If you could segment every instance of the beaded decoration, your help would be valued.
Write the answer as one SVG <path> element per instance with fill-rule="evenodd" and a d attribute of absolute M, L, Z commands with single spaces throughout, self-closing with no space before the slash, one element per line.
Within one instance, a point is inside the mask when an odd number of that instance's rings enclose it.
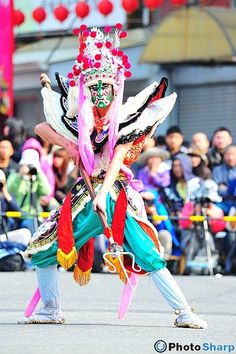
<path fill-rule="evenodd" d="M 72 88 L 77 85 L 80 75 L 83 74 L 85 86 L 90 86 L 96 84 L 100 80 L 113 85 L 118 84 L 118 72 L 123 70 L 125 78 L 129 78 L 132 75 L 130 71 L 131 65 L 129 62 L 128 57 L 123 51 L 119 49 L 120 40 L 127 37 L 127 32 L 122 29 L 122 24 L 117 23 L 115 27 L 115 32 L 112 37 L 112 29 L 109 25 L 104 28 L 104 32 L 97 28 L 92 28 L 89 30 L 85 24 L 81 25 L 79 29 L 76 29 L 72 32 L 77 36 L 78 34 L 79 48 L 79 53 L 75 61 L 75 65 L 73 66 L 72 71 L 68 73 L 69 83 Z"/>

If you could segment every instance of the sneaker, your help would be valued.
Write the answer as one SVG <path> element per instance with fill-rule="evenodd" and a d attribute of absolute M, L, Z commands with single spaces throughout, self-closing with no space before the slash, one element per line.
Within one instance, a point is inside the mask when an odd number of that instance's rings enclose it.
<path fill-rule="evenodd" d="M 18 324 L 63 324 L 65 321 L 65 319 L 62 312 L 60 310 L 50 309 L 41 308 L 41 309 L 31 316 L 29 317 L 25 317 L 21 319 L 18 320 Z"/>
<path fill-rule="evenodd" d="M 191 310 L 181 310 L 179 314 L 174 323 L 175 326 L 180 327 L 198 329 L 207 329 L 208 326 L 206 321 L 205 321 L 199 317 Z"/>

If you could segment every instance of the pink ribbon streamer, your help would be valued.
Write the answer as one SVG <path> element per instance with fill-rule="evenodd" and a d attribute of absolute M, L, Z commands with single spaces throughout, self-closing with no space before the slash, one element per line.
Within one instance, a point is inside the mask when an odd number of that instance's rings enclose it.
<path fill-rule="evenodd" d="M 30 301 L 29 304 L 28 304 L 24 314 L 25 314 L 26 317 L 30 317 L 33 313 L 39 301 L 41 296 L 40 297 L 40 293 L 39 288 L 37 288 Z"/>

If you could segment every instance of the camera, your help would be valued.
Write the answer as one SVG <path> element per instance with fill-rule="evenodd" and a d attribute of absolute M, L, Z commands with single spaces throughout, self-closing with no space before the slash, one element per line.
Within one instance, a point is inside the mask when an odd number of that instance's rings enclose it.
<path fill-rule="evenodd" d="M 154 205 L 154 201 L 153 200 L 145 199 L 144 198 L 144 202 L 146 206 L 150 206 L 149 207 Z"/>
<path fill-rule="evenodd" d="M 196 202 L 203 205 L 207 205 L 212 202 L 212 203 L 221 202 L 222 200 L 218 193 L 218 185 L 214 181 L 209 179 L 204 181 L 199 179 L 200 178 L 193 178 L 189 183 L 188 196 L 187 200 L 188 199 Z"/>
<path fill-rule="evenodd" d="M 36 176 L 38 172 L 36 167 L 32 165 L 28 165 L 29 169 L 28 175 L 32 176 Z"/>

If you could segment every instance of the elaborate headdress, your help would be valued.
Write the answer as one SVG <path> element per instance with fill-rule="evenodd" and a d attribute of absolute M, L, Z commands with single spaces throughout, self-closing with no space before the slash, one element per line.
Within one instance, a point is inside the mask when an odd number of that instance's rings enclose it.
<path fill-rule="evenodd" d="M 83 75 L 85 86 L 91 86 L 98 82 L 98 80 L 114 85 L 114 86 L 119 85 L 119 72 L 123 72 L 125 77 L 130 77 L 131 73 L 129 70 L 131 66 L 128 60 L 128 56 L 121 50 L 119 49 L 120 39 L 127 37 L 127 31 L 122 30 L 122 26 L 119 22 L 115 27 L 115 32 L 113 36 L 111 34 L 112 28 L 108 26 L 104 28 L 104 32 L 97 28 L 88 29 L 86 25 L 81 25 L 79 29 L 74 30 L 74 34 L 78 35 L 79 45 L 79 53 L 75 61 L 72 72 L 68 73 L 68 77 L 70 80 L 70 86 L 75 86 L 76 85 L 81 74 Z"/>
<path fill-rule="evenodd" d="M 72 117 L 78 114 L 78 118 L 77 122 L 79 137 L 79 147 L 81 158 L 88 173 L 92 173 L 93 167 L 94 155 L 90 139 L 91 129 L 93 126 L 93 114 L 88 87 L 95 84 L 100 80 L 106 83 L 112 84 L 114 89 L 114 99 L 109 109 L 108 113 L 110 122 L 109 127 L 109 135 L 108 139 L 110 152 L 110 156 L 112 157 L 118 131 L 118 111 L 122 105 L 123 99 L 124 81 L 125 77 L 131 77 L 130 69 L 131 65 L 128 60 L 128 57 L 119 47 L 121 39 L 126 37 L 128 33 L 122 30 L 122 26 L 119 22 L 115 27 L 115 34 L 111 36 L 112 28 L 108 26 L 104 28 L 104 32 L 97 28 L 88 29 L 86 25 L 81 25 L 79 29 L 74 30 L 74 34 L 78 35 L 79 47 L 79 52 L 71 72 L 68 73 L 69 83 L 68 106 L 67 117 Z"/>

